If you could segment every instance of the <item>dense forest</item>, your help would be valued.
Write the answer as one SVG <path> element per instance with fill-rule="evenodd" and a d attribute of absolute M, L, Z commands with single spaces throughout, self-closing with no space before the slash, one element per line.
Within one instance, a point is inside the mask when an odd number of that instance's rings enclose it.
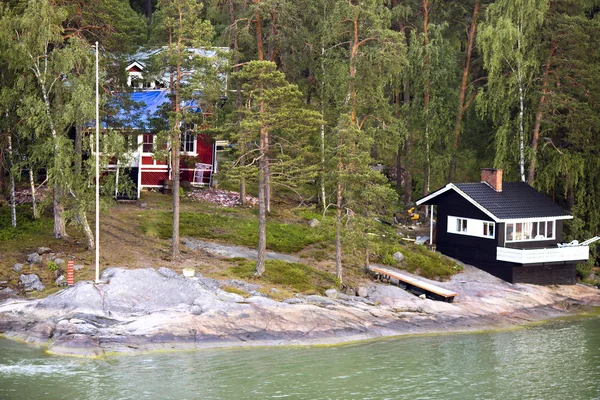
<path fill-rule="evenodd" d="M 575 214 L 566 232 L 569 237 L 585 239 L 598 233 L 600 225 L 600 141 L 600 2 L 596 0 L 359 0 L 4 0 L 0 5 L 0 90 L 0 193 L 9 205 L 15 180 L 37 182 L 32 171 L 45 170 L 53 194 L 54 236 L 65 237 L 65 219 L 79 224 L 86 233 L 90 249 L 95 243 L 86 216 L 94 207 L 93 160 L 84 156 L 94 149 L 89 139 L 95 119 L 95 41 L 99 42 L 102 108 L 102 119 L 108 114 L 110 94 L 125 87 L 125 65 L 139 49 L 166 46 L 169 50 L 160 67 L 173 71 L 172 109 L 166 125 L 155 130 L 173 143 L 172 158 L 178 157 L 181 123 L 197 118 L 178 106 L 188 97 L 203 90 L 203 107 L 212 109 L 209 133 L 233 143 L 232 163 L 223 171 L 223 178 L 235 181 L 241 192 L 258 190 L 261 239 L 273 198 L 283 193 L 300 202 L 312 202 L 324 210 L 335 210 L 340 280 L 342 240 L 360 247 L 377 214 L 390 213 L 451 181 L 478 181 L 480 167 L 503 168 L 506 181 L 524 180 Z M 226 47 L 227 67 L 189 66 L 183 50 L 201 47 Z M 122 137 L 106 135 L 102 151 L 118 155 L 123 147 Z M 195 79 L 181 81 L 181 68 L 198 71 Z M 177 211 L 179 187 L 174 188 L 174 207 Z M 229 77 L 226 89 L 220 89 L 223 74 Z M 178 256 L 178 240 L 173 240 L 173 258 Z M 257 272 L 265 268 L 259 257 Z"/>

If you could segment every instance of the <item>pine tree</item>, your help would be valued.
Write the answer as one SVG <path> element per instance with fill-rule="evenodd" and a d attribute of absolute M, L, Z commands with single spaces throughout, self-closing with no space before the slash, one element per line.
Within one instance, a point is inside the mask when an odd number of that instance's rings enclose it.
<path fill-rule="evenodd" d="M 298 178 L 302 171 L 298 171 L 298 157 L 302 157 L 302 144 L 306 142 L 310 133 L 315 131 L 321 122 L 321 114 L 303 107 L 302 96 L 297 86 L 288 83 L 283 73 L 277 70 L 275 63 L 264 61 L 252 61 L 245 65 L 235 77 L 243 82 L 245 106 L 241 111 L 243 116 L 240 125 L 240 131 L 246 138 L 255 137 L 259 143 L 257 155 L 258 167 L 259 230 L 258 235 L 258 254 L 255 272 L 257 276 L 261 276 L 265 270 L 267 200 L 267 175 L 270 171 L 267 165 L 267 158 L 271 158 L 281 172 L 279 176 L 285 180 Z M 271 147 L 277 145 L 277 157 L 271 151 Z"/>
<path fill-rule="evenodd" d="M 183 102 L 192 100 L 198 93 L 186 87 L 185 74 L 198 68 L 199 55 L 193 51 L 187 50 L 208 45 L 213 32 L 209 22 L 201 19 L 202 3 L 192 0 L 159 0 L 158 7 L 155 30 L 155 35 L 167 40 L 167 50 L 162 53 L 162 67 L 169 70 L 171 98 L 171 112 L 169 118 L 169 131 L 164 133 L 168 135 L 171 148 L 171 166 L 173 185 L 172 257 L 174 260 L 180 258 L 179 243 L 180 181 L 180 150 L 182 129 L 189 107 L 182 106 Z"/>

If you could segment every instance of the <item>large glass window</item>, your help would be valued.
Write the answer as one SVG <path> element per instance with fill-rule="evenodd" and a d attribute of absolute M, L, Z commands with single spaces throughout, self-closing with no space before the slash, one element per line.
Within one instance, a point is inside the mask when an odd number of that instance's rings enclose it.
<path fill-rule="evenodd" d="M 554 238 L 554 221 L 535 221 L 537 222 L 510 223 L 506 223 L 506 241 L 510 242 L 515 241 L 540 240 L 548 240 Z"/>
<path fill-rule="evenodd" d="M 456 223 L 456 231 L 459 232 L 466 232 L 467 230 L 467 219 L 457 218 Z"/>

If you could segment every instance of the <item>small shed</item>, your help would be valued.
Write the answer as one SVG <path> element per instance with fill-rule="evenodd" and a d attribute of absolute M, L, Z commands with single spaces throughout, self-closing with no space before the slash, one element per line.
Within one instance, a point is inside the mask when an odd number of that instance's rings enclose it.
<path fill-rule="evenodd" d="M 437 210 L 436 231 L 436 249 L 442 253 L 477 267 L 511 283 L 558 284 L 576 284 L 576 264 L 588 260 L 590 247 L 574 243 L 570 245 L 562 244 L 563 221 L 574 218 L 567 211 L 524 182 L 503 182 L 501 169 L 482 169 L 481 182 L 473 183 L 450 183 L 417 201 L 416 205 L 428 205 Z"/>

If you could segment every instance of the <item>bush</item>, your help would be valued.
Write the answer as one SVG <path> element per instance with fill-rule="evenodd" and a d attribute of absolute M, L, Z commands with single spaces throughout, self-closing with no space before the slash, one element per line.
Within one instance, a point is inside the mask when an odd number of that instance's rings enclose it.
<path fill-rule="evenodd" d="M 23 238 L 35 234 L 44 234 L 52 230 L 53 224 L 53 220 L 46 217 L 42 217 L 37 220 L 33 218 L 33 214 L 29 205 L 17 206 L 17 228 L 12 228 L 11 215 L 11 211 L 10 207 L 0 207 L 0 241 Z"/>
<path fill-rule="evenodd" d="M 593 271 L 594 263 L 592 259 L 591 259 L 586 262 L 577 264 L 576 267 L 577 276 L 582 280 L 587 278 L 591 275 Z"/>
<path fill-rule="evenodd" d="M 50 271 L 57 271 L 59 269 L 59 265 L 56 262 L 52 261 L 48 261 L 47 264 L 47 269 Z"/>
<path fill-rule="evenodd" d="M 237 261 L 237 266 L 231 268 L 231 272 L 238 278 L 249 280 L 258 280 L 259 282 L 266 283 L 288 287 L 297 292 L 310 293 L 321 293 L 330 288 L 339 286 L 339 282 L 333 275 L 299 263 L 289 263 L 278 260 L 270 260 L 266 261 L 265 272 L 261 278 L 254 277 L 255 262 L 244 260 L 242 261 Z"/>
<path fill-rule="evenodd" d="M 409 272 L 414 273 L 429 279 L 435 279 L 446 280 L 458 272 L 462 271 L 462 267 L 450 259 L 436 252 L 430 251 L 427 247 L 420 245 L 409 245 L 405 246 L 387 246 L 382 249 L 379 261 L 386 265 L 395 266 L 404 269 Z M 405 258 L 403 262 L 399 263 L 394 260 L 393 255 L 397 251 L 401 251 Z"/>

